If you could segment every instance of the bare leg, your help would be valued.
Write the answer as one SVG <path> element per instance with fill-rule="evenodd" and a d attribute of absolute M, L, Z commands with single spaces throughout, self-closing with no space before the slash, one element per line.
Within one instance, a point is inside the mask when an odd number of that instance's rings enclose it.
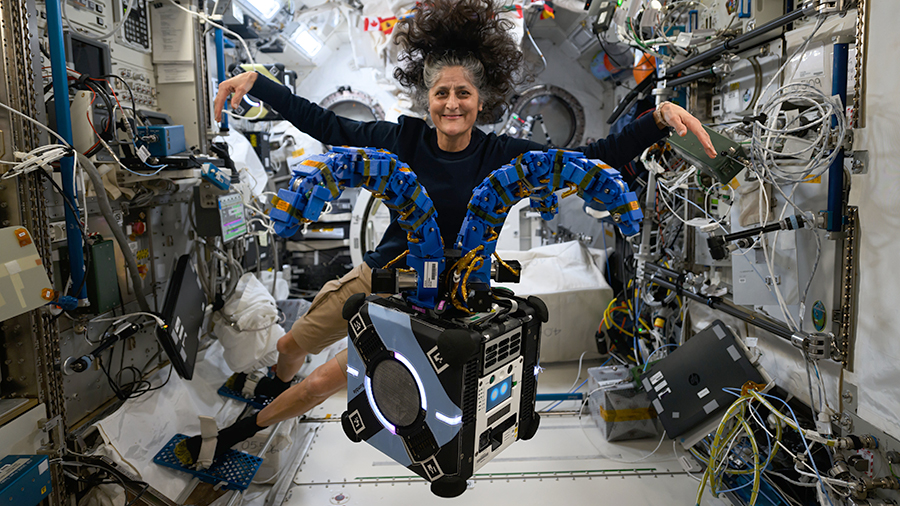
<path fill-rule="evenodd" d="M 278 340 L 277 345 L 278 356 L 276 374 L 278 378 L 284 382 L 290 382 L 302 366 L 308 353 L 297 344 L 289 330 L 287 333 Z"/>
<path fill-rule="evenodd" d="M 346 386 L 346 376 L 337 359 L 334 358 L 314 370 L 309 376 L 299 383 L 294 385 L 277 397 L 268 405 L 259 412 L 256 423 L 261 427 L 266 427 L 285 420 L 304 414 Z M 282 369 L 279 364 L 279 376 Z"/>

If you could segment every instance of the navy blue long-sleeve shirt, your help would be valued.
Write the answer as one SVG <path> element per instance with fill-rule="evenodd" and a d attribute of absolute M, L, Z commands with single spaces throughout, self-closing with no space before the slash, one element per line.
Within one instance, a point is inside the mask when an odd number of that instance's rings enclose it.
<path fill-rule="evenodd" d="M 400 160 L 409 165 L 434 202 L 437 223 L 446 246 L 454 243 L 467 211 L 467 206 L 475 187 L 491 173 L 524 152 L 535 150 L 545 151 L 547 147 L 532 141 L 512 138 L 505 135 L 487 134 L 474 128 L 470 143 L 464 150 L 457 152 L 442 151 L 438 146 L 436 132 L 421 119 L 401 115 L 397 123 L 385 121 L 361 122 L 347 119 L 291 93 L 289 89 L 267 78 L 258 77 L 249 93 L 271 106 L 299 129 L 324 144 L 380 148 L 396 154 Z M 663 138 L 667 134 L 657 126 L 652 116 L 648 114 L 629 125 L 620 133 L 576 149 L 590 159 L 599 159 L 613 167 L 620 167 L 640 154 L 643 149 Z M 396 222 L 396 215 L 392 212 L 392 221 L 375 251 L 366 252 L 364 259 L 371 268 L 381 267 L 407 249 L 406 235 Z"/>

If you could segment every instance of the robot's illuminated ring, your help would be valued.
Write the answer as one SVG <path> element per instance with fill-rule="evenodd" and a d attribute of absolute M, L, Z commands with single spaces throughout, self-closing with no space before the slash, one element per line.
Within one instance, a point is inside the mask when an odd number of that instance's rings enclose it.
<path fill-rule="evenodd" d="M 376 364 L 371 375 L 366 375 L 364 379 L 364 386 L 369 404 L 375 416 L 384 427 L 393 434 L 397 434 L 397 427 L 406 427 L 411 425 L 418 419 L 420 410 L 424 412 L 427 408 L 427 401 L 424 386 L 418 373 L 409 361 L 400 353 L 392 352 L 393 360 L 389 358 L 381 361 Z M 410 384 L 415 383 L 415 388 Z"/>

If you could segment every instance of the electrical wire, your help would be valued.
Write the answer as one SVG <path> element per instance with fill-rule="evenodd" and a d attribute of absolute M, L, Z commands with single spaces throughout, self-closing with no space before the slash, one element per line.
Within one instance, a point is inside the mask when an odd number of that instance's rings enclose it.
<path fill-rule="evenodd" d="M 73 155 L 72 151 L 67 147 L 56 144 L 51 144 L 38 147 L 29 152 L 23 152 L 15 151 L 14 156 L 20 162 L 12 162 L 0 161 L 0 164 L 8 164 L 13 165 L 0 178 L 1 179 L 8 179 L 32 172 L 36 170 L 53 171 L 52 164 L 66 157 Z"/>
<path fill-rule="evenodd" d="M 816 177 L 826 170 L 837 155 L 846 138 L 848 127 L 843 106 L 813 86 L 803 83 L 791 83 L 777 89 L 764 101 L 760 99 L 754 107 L 754 116 L 765 114 L 765 124 L 758 120 L 753 122 L 750 150 L 750 160 L 760 173 L 768 176 L 777 184 L 783 182 L 799 182 Z M 781 66 L 759 95 L 764 98 L 768 91 L 783 73 L 788 64 L 804 53 L 825 20 L 825 16 L 820 16 L 814 28 L 804 41 Z M 792 126 L 803 116 L 798 114 L 789 120 L 785 118 L 783 127 L 778 126 L 784 106 L 805 104 L 817 113 L 817 117 L 805 125 Z M 795 140 L 800 139 L 794 135 L 815 128 L 817 132 L 815 139 L 804 148 L 799 148 L 793 151 L 785 150 L 784 142 L 789 137 Z M 786 158 L 795 158 L 809 156 L 809 161 L 800 170 L 791 170 L 777 161 Z"/>
<path fill-rule="evenodd" d="M 86 170 L 95 188 L 99 207 L 122 251 L 128 271 L 131 277 L 133 289 L 141 311 L 147 313 L 151 313 L 150 307 L 143 290 L 143 281 L 138 270 L 135 254 L 128 245 L 128 241 L 122 228 L 116 220 L 107 196 L 104 185 L 98 170 L 91 160 L 78 152 L 77 158 L 82 161 L 82 165 Z"/>
<path fill-rule="evenodd" d="M 89 322 L 114 322 L 111 326 L 115 326 L 124 321 L 135 316 L 144 316 L 152 318 L 161 328 L 165 329 L 167 326 L 166 322 L 160 317 L 154 313 L 139 311 L 116 317 L 98 318 L 89 319 Z"/>
<path fill-rule="evenodd" d="M 131 13 L 131 10 L 136 0 L 128 0 L 128 3 L 121 14 L 121 18 L 110 31 L 98 36 L 93 36 L 80 30 L 79 33 L 82 36 L 95 41 L 102 41 L 117 33 L 122 27 Z M 61 0 L 60 4 L 62 16 L 71 30 L 76 30 L 75 26 L 68 18 L 66 5 L 69 1 L 65 0 Z"/>

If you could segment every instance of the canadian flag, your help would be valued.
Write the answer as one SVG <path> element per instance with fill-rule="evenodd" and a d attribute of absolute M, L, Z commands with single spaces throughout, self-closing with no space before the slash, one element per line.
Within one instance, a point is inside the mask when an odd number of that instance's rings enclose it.
<path fill-rule="evenodd" d="M 364 20 L 364 31 L 372 30 L 376 30 L 380 28 L 380 23 L 379 18 L 373 18 L 366 17 Z"/>
<path fill-rule="evenodd" d="M 396 17 L 391 17 L 381 18 L 383 17 L 372 18 L 366 17 L 364 20 L 364 31 L 375 30 L 379 30 L 389 35 L 398 21 Z"/>

